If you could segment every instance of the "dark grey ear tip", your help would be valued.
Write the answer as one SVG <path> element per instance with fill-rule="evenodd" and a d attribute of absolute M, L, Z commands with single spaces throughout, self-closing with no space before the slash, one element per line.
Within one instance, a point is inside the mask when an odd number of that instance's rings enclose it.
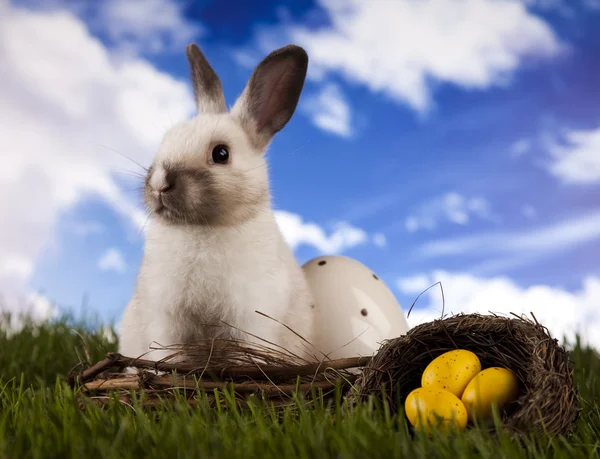
<path fill-rule="evenodd" d="M 289 45 L 292 46 L 291 50 L 295 56 L 301 63 L 303 67 L 307 67 L 308 65 L 309 58 L 308 54 L 305 49 L 299 46 L 293 45 Z"/>
<path fill-rule="evenodd" d="M 189 59 L 193 57 L 199 57 L 204 58 L 204 55 L 196 43 L 191 43 L 186 46 L 186 55 Z"/>
<path fill-rule="evenodd" d="M 294 44 L 290 44 L 280 49 L 288 53 L 291 53 L 299 56 L 308 59 L 308 55 L 305 49 L 300 46 Z"/>
<path fill-rule="evenodd" d="M 273 59 L 288 58 L 292 58 L 298 62 L 302 67 L 307 67 L 308 63 L 309 57 L 305 49 L 297 45 L 290 44 L 272 52 L 265 60 L 265 61 Z"/>

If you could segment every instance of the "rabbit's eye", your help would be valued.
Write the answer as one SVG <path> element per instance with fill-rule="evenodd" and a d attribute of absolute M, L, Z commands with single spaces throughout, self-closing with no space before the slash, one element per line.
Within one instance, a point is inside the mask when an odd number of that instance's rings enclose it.
<path fill-rule="evenodd" d="M 212 152 L 212 161 L 216 164 L 225 164 L 229 161 L 230 155 L 228 149 L 225 145 L 217 145 Z"/>

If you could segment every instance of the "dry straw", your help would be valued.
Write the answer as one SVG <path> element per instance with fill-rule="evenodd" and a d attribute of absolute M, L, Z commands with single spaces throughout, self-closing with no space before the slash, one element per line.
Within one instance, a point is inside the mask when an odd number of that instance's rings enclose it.
<path fill-rule="evenodd" d="M 111 352 L 105 359 L 68 379 L 72 387 L 80 387 L 86 398 L 102 405 L 109 403 L 114 394 L 124 403 L 130 403 L 133 393 L 144 393 L 143 405 L 153 406 L 161 402 L 159 398 L 171 397 L 176 392 L 186 395 L 191 404 L 197 403 L 199 393 L 205 393 L 214 403 L 215 391 L 233 390 L 237 400 L 244 404 L 251 395 L 259 396 L 279 406 L 294 404 L 296 393 L 310 400 L 315 395 L 327 398 L 346 391 L 357 378 L 357 373 L 349 370 L 367 365 L 371 357 L 361 357 L 307 362 L 286 351 L 239 340 L 220 339 L 201 342 L 193 345 L 157 346 L 155 350 L 169 351 L 171 355 L 157 362 L 141 358 L 130 358 Z M 137 369 L 137 374 L 125 373 L 121 370 L 129 367 Z M 336 392 L 337 385 L 342 390 Z"/>
<path fill-rule="evenodd" d="M 212 401 L 221 389 L 233 389 L 237 400 L 244 404 L 250 395 L 257 395 L 271 401 L 275 405 L 294 405 L 294 394 L 298 393 L 309 399 L 316 394 L 320 397 L 346 396 L 352 406 L 370 397 L 385 399 L 393 412 L 399 412 L 408 393 L 420 385 L 421 374 L 431 360 L 444 352 L 454 349 L 466 349 L 476 352 L 484 367 L 501 366 L 514 371 L 521 383 L 521 397 L 502 412 L 502 422 L 506 429 L 517 435 L 533 432 L 555 435 L 570 433 L 580 410 L 567 351 L 552 338 L 544 326 L 525 317 L 502 317 L 494 315 L 461 314 L 415 326 L 404 336 L 385 341 L 373 357 L 360 357 L 311 363 L 303 361 L 286 351 L 236 340 L 220 340 L 159 349 L 172 351 L 172 355 L 159 362 L 111 354 L 104 360 L 69 378 L 71 385 L 81 387 L 86 399 L 103 405 L 115 394 L 123 403 L 130 403 L 132 395 L 144 392 L 144 403 L 152 406 L 175 392 L 184 393 L 191 404 L 197 403 L 198 394 L 207 394 Z M 139 374 L 125 374 L 120 371 L 126 367 L 137 367 Z M 342 391 L 335 390 L 338 383 Z"/>

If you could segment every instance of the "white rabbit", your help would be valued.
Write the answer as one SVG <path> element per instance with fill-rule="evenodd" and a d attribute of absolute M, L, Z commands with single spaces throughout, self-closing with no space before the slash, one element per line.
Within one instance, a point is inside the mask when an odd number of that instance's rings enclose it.
<path fill-rule="evenodd" d="M 251 336 L 237 332 L 223 322 L 283 347 L 307 360 L 314 360 L 315 350 L 282 325 L 255 312 L 257 310 L 284 323 L 309 342 L 314 342 L 313 299 L 302 271 L 279 229 L 272 209 L 267 166 L 264 156 L 273 135 L 284 127 L 294 113 L 304 84 L 309 58 L 301 47 L 290 45 L 272 52 L 256 67 L 245 89 L 228 113 L 220 80 L 198 47 L 191 43 L 186 50 L 191 72 L 198 113 L 194 118 L 176 125 L 167 132 L 147 173 L 144 188 L 144 200 L 151 214 L 143 256 L 135 290 L 122 318 L 119 329 L 119 351 L 122 355 L 157 360 L 166 356 L 164 351 L 149 351 L 151 343 L 163 345 L 189 343 L 202 339 L 217 337 L 234 337 L 256 342 Z"/>

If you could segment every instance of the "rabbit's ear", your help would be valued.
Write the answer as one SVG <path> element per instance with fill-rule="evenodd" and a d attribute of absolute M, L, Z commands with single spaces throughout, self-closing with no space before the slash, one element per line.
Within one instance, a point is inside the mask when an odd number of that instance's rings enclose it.
<path fill-rule="evenodd" d="M 197 108 L 199 113 L 222 113 L 227 111 L 225 100 L 220 79 L 196 44 L 192 43 L 186 47 L 186 53 L 190 67 Z"/>
<path fill-rule="evenodd" d="M 281 130 L 291 118 L 296 108 L 305 80 L 308 64 L 308 56 L 304 49 L 295 45 L 289 45 L 272 52 L 258 65 L 251 76 L 245 89 L 232 108 L 231 113 L 239 119 L 248 133 L 257 148 L 263 148 L 267 146 L 274 134 Z"/>

